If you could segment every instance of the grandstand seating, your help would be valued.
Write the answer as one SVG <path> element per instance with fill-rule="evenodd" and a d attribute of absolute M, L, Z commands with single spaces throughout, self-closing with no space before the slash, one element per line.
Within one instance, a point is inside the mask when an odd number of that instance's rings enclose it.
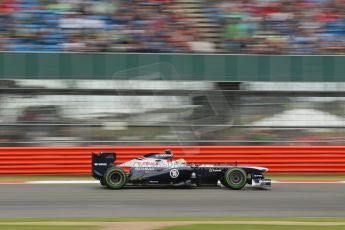
<path fill-rule="evenodd" d="M 94 0 L 76 0 L 72 1 L 58 0 L 43 1 L 35 0 L 5 0 L 0 2 L 0 50 L 7 51 L 73 51 L 96 52 L 108 51 L 113 52 L 123 51 L 146 52 L 211 52 L 265 54 L 345 54 L 345 3 L 341 0 L 240 0 L 229 1 L 221 0 L 151 0 L 147 1 L 139 0 L 120 0 L 116 1 Z"/>

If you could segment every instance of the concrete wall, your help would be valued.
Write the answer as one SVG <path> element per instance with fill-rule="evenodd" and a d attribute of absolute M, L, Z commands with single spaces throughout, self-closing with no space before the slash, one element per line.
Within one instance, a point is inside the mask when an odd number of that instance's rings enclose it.
<path fill-rule="evenodd" d="M 118 79 L 175 80 L 198 80 L 221 81 L 268 81 L 323 82 L 344 82 L 345 78 L 345 56 L 284 56 L 262 55 L 258 56 L 238 55 L 211 55 L 189 54 L 149 54 L 95 53 L 12 53 L 4 52 L 0 54 L 0 79 Z"/>

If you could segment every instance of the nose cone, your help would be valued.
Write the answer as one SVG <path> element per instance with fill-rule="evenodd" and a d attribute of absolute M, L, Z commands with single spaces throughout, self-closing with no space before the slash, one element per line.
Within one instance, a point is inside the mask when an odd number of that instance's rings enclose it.
<path fill-rule="evenodd" d="M 265 172 L 269 171 L 269 169 L 264 167 L 251 167 L 253 168 L 263 172 Z"/>
<path fill-rule="evenodd" d="M 264 167 L 260 167 L 262 171 L 263 169 L 264 172 L 268 172 L 269 170 L 269 169 Z"/>

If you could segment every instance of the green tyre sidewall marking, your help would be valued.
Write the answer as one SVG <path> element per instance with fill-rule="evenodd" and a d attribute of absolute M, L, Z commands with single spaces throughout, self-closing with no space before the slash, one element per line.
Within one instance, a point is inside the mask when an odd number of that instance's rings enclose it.
<path fill-rule="evenodd" d="M 127 177 L 126 174 L 121 168 L 111 167 L 105 173 L 105 184 L 108 188 L 115 189 L 119 189 L 123 187 L 125 185 Z M 116 172 L 122 175 L 121 181 L 119 183 L 113 184 L 111 181 L 111 176 L 113 172 Z"/>
<path fill-rule="evenodd" d="M 236 190 L 240 190 L 241 189 L 245 186 L 247 182 L 247 178 L 246 173 L 243 169 L 239 168 L 232 168 L 228 170 L 227 170 L 224 176 L 224 181 L 225 181 L 227 186 L 232 189 Z M 241 174 L 243 178 L 242 179 L 241 183 L 237 184 L 232 182 L 230 178 L 230 174 L 237 172 Z"/>

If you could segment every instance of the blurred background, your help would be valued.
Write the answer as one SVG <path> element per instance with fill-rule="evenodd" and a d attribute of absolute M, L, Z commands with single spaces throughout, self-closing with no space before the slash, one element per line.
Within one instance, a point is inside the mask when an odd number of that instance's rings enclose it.
<path fill-rule="evenodd" d="M 104 52 L 194 52 L 264 54 L 345 54 L 345 2 L 341 0 L 235 0 L 231 1 L 219 0 L 68 0 L 1 0 L 0 5 L 0 50 L 7 51 L 51 51 Z"/>
<path fill-rule="evenodd" d="M 0 146 L 62 146 L 117 145 L 345 145 L 345 96 L 326 96 L 330 94 L 341 94 L 345 84 L 306 83 L 216 82 L 160 81 L 130 80 L 132 81 L 110 80 L 41 80 L 15 80 L 6 83 L 16 84 L 0 95 Z M 310 88 L 317 89 L 320 96 L 314 96 Z M 285 91 L 287 87 L 295 92 Z"/>
<path fill-rule="evenodd" d="M 205 222 L 216 215 L 215 221 L 226 220 L 248 220 L 238 216 L 300 216 L 295 221 L 314 221 L 303 216 L 316 216 L 318 221 L 338 221 L 345 213 L 344 195 L 345 155 L 345 0 L 0 0 L 0 205 L 0 218 L 26 218 L 2 224 L 7 229 L 70 229 L 121 228 L 121 220 L 130 229 L 130 221 L 139 221 L 137 227 L 156 227 L 155 222 L 144 224 L 145 216 L 155 221 L 165 222 L 160 217 L 184 221 L 190 219 L 196 223 L 201 216 Z M 173 190 L 130 189 L 114 194 L 91 181 L 91 152 L 116 152 L 118 158 L 111 167 L 150 152 L 164 152 L 168 148 L 175 152 L 175 159 L 184 158 L 197 170 L 194 164 L 253 165 L 270 169 L 267 177 L 275 182 L 272 191 L 257 190 L 247 203 L 250 188 L 230 199 L 225 190 L 215 198 L 214 190 L 204 189 L 199 193 Z M 57 220 L 39 225 L 35 222 L 17 222 L 49 217 Z M 116 174 L 108 173 L 106 179 L 117 181 Z M 338 219 L 319 219 L 320 216 L 338 216 Z M 65 223 L 60 227 L 56 222 L 68 216 Z M 109 227 L 98 221 L 110 221 Z"/>
<path fill-rule="evenodd" d="M 338 0 L 147 0 L 1 0 L 0 5 L 0 84 L 0 146 L 60 146 L 113 145 L 345 145 L 345 108 L 344 81 L 345 26 L 345 1 Z"/>

